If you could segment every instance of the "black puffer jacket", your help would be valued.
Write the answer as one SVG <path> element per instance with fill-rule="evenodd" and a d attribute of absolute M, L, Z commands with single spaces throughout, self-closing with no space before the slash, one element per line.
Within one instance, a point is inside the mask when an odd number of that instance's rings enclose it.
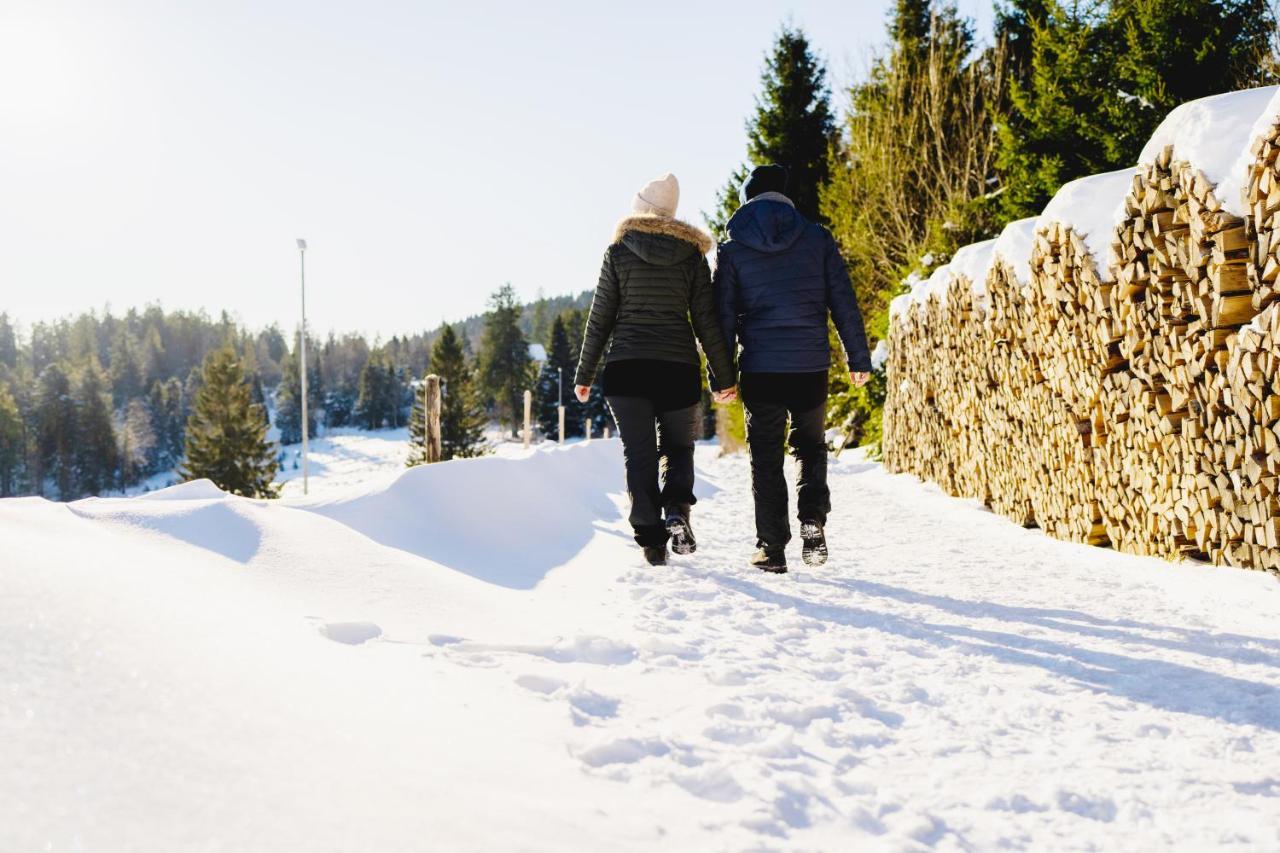
<path fill-rule="evenodd" d="M 831 233 L 797 213 L 789 199 L 776 193 L 765 193 L 744 204 L 728 222 L 729 240 L 719 246 L 715 281 L 722 335 L 732 348 L 741 343 L 740 367 L 743 372 L 801 373 L 826 371 L 831 363 L 827 324 L 829 315 L 844 346 L 849 370 L 864 372 L 872 370 L 864 326 L 846 267 Z"/>
<path fill-rule="evenodd" d="M 630 359 L 651 359 L 700 364 L 695 335 L 707 357 L 714 391 L 735 385 L 735 366 L 717 319 L 709 269 L 704 255 L 714 245 L 709 235 L 679 220 L 651 215 L 636 215 L 622 220 L 616 228 L 614 243 L 607 248 L 585 332 L 574 384 L 592 385 L 602 354 L 608 362 Z"/>

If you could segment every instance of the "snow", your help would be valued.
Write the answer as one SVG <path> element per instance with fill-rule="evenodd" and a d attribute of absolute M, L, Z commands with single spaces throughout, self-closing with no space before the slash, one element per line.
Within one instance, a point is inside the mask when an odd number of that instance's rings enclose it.
<path fill-rule="evenodd" d="M 964 246 L 958 250 L 949 262 L 936 268 L 926 280 L 914 275 L 907 280 L 910 290 L 891 301 L 890 308 L 891 317 L 914 303 L 923 303 L 931 296 L 936 296 L 945 304 L 947 290 L 952 280 L 959 275 L 967 277 L 975 294 L 981 296 L 985 295 L 985 282 L 995 244 L 995 239 Z"/>
<path fill-rule="evenodd" d="M 1280 735 L 1280 585 L 1262 573 L 1165 563 L 1052 540 L 848 452 L 832 465 L 831 563 L 807 570 L 792 547 L 793 574 L 777 578 L 744 566 L 752 541 L 748 459 L 699 445 L 698 554 L 659 569 L 643 565 L 625 524 L 619 442 L 601 441 L 380 474 L 307 500 L 253 501 L 191 488 L 184 499 L 99 499 L 61 505 L 33 498 L 0 500 L 0 660 L 5 661 L 0 714 L 0 849 L 931 849 L 1276 849 Z"/>
<path fill-rule="evenodd" d="M 178 484 L 142 494 L 137 497 L 141 500 L 198 500 L 219 499 L 228 495 L 208 479 L 199 479 L 192 481 Z"/>
<path fill-rule="evenodd" d="M 963 276 L 968 279 L 975 294 L 985 296 L 986 279 L 991 265 L 996 239 L 991 239 L 967 245 L 957 251 L 949 264 L 953 276 Z"/>
<path fill-rule="evenodd" d="M 873 370 L 878 370 L 882 368 L 888 360 L 889 354 L 887 342 L 885 339 L 881 339 L 876 346 L 871 354 L 871 361 Z"/>
<path fill-rule="evenodd" d="M 1167 115 L 1145 146 L 1140 156 L 1140 163 L 1147 164 L 1154 162 L 1164 148 L 1173 145 L 1175 160 L 1183 160 L 1202 172 L 1217 187 L 1215 195 L 1225 208 L 1236 216 L 1244 216 L 1247 211 L 1243 191 L 1254 140 L 1270 130 L 1280 116 L 1280 87 L 1270 86 L 1220 94 L 1182 104 Z"/>
<path fill-rule="evenodd" d="M 1003 262 L 1011 268 L 1020 284 L 1027 284 L 1030 280 L 1030 261 L 1033 248 L 1038 217 L 1028 217 L 1008 224 L 997 238 L 993 252 L 993 262 Z"/>
<path fill-rule="evenodd" d="M 1055 222 L 1068 226 L 1082 237 L 1096 265 L 1100 278 L 1106 282 L 1112 279 L 1112 258 L 1111 247 L 1116 227 L 1123 218 L 1124 201 L 1131 187 L 1137 168 L 1128 168 L 1078 179 L 1063 185 L 1046 206 L 1037 221 L 1036 230 L 1040 231 Z"/>

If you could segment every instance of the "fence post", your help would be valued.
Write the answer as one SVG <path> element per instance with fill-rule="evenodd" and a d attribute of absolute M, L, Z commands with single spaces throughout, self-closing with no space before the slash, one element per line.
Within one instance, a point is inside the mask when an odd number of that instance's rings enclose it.
<path fill-rule="evenodd" d="M 592 425 L 590 417 L 584 419 L 584 427 L 585 443 L 590 443 L 592 436 Z"/>
<path fill-rule="evenodd" d="M 526 389 L 523 394 L 523 430 L 522 435 L 524 448 L 528 448 L 531 444 L 532 432 L 531 421 L 532 399 L 532 392 Z"/>
<path fill-rule="evenodd" d="M 433 463 L 442 461 L 441 409 L 441 384 L 440 377 L 435 374 L 428 374 L 424 381 L 425 449 L 426 463 Z"/>
<path fill-rule="evenodd" d="M 605 440 L 610 438 L 610 429 L 607 425 L 603 429 L 602 436 Z"/>
<path fill-rule="evenodd" d="M 558 426 L 559 430 L 558 435 L 558 443 L 563 443 L 565 439 L 565 416 L 566 408 L 562 403 L 558 408 Z"/>

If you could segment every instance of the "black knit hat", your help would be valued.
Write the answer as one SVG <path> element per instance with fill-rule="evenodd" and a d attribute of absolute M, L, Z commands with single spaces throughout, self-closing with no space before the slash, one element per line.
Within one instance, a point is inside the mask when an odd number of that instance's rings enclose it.
<path fill-rule="evenodd" d="M 765 192 L 775 192 L 785 194 L 787 188 L 788 172 L 784 166 L 772 164 L 755 167 L 742 186 L 741 197 L 743 203 Z"/>

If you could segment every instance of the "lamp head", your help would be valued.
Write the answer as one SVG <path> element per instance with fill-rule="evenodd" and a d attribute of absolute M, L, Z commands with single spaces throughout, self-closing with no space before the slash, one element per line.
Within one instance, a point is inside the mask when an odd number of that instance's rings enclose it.
<path fill-rule="evenodd" d="M 306 240 L 302 238 L 297 238 L 296 240 L 297 248 L 300 250 L 307 250 L 307 245 Z"/>

